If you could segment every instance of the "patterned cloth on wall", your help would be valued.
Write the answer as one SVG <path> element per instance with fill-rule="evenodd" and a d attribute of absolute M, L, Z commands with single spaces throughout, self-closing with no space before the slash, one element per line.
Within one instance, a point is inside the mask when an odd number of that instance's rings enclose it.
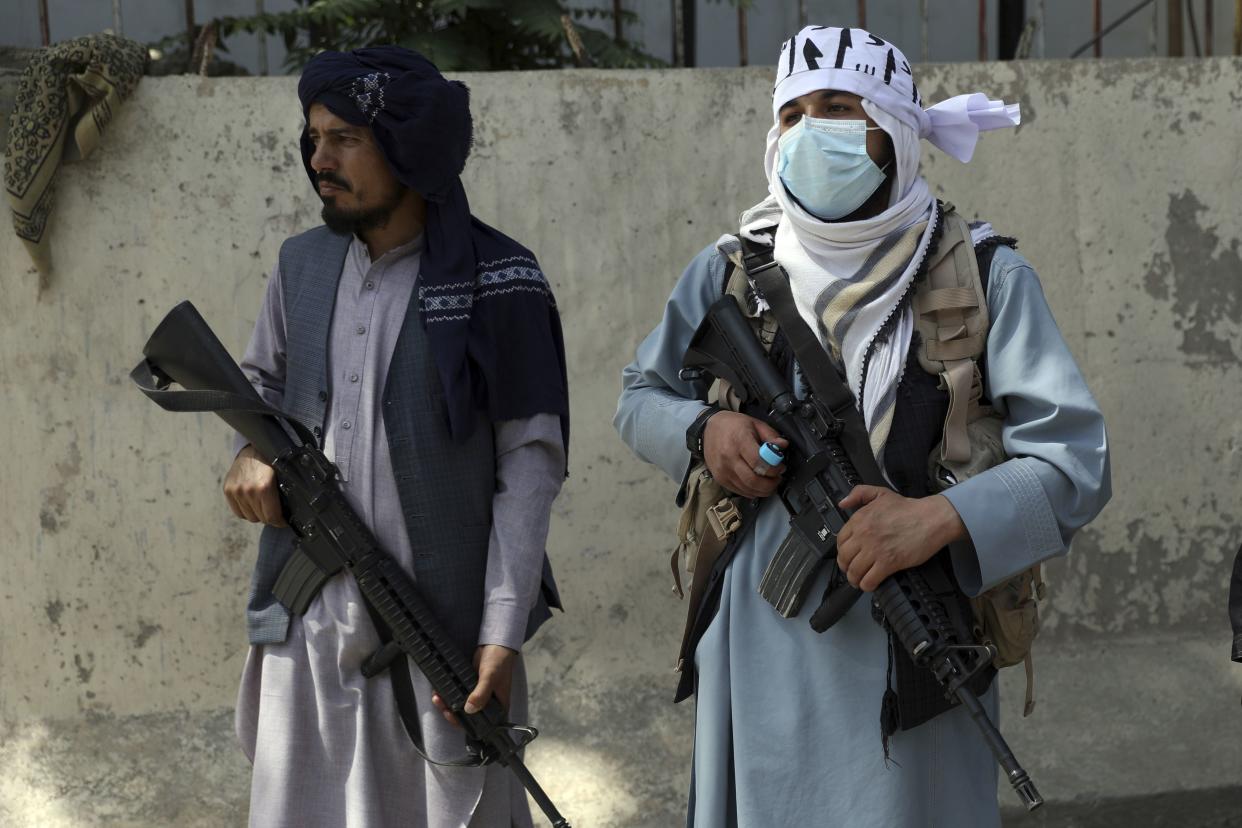
<path fill-rule="evenodd" d="M 5 183 L 12 211 L 15 230 L 26 246 L 40 274 L 40 289 L 45 285 L 52 268 L 47 231 L 56 175 L 62 159 L 74 160 L 86 157 L 98 145 L 102 132 L 123 100 L 133 91 L 144 72 L 148 58 L 147 48 L 139 42 L 109 34 L 97 34 L 69 40 L 38 51 L 24 70 L 9 125 L 5 164 Z"/>

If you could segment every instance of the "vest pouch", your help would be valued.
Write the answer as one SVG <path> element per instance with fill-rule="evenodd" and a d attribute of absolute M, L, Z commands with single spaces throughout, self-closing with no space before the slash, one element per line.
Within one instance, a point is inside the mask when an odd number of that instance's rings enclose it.
<path fill-rule="evenodd" d="M 678 543 L 671 556 L 670 565 L 674 579 L 674 590 L 680 598 L 684 595 L 682 571 L 693 574 L 698 563 L 706 557 L 714 558 L 727 542 L 729 537 L 740 527 L 740 519 L 733 496 L 711 475 L 704 462 L 694 462 L 687 476 L 684 504 L 677 532 Z"/>
<path fill-rule="evenodd" d="M 1001 668 L 1024 662 L 1038 633 L 1040 624 L 1037 601 L 1043 591 L 1037 566 L 1019 574 L 971 600 L 976 618 L 983 631 L 982 639 L 996 647 L 997 654 L 993 661 L 994 666 Z"/>
<path fill-rule="evenodd" d="M 966 435 L 970 450 L 969 457 L 963 461 L 941 460 L 939 446 L 929 455 L 928 470 L 933 492 L 939 493 L 958 483 L 970 478 L 1007 460 L 1001 435 L 1003 420 L 998 414 L 989 414 L 966 424 Z"/>

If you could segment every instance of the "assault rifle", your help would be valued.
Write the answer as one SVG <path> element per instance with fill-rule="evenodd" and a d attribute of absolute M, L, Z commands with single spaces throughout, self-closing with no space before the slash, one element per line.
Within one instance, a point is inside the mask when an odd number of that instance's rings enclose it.
<path fill-rule="evenodd" d="M 836 556 L 835 539 L 853 512 L 838 505 L 858 482 L 886 485 L 876 472 L 863 480 L 841 444 L 842 419 L 812 393 L 800 399 L 774 367 L 734 298 L 727 296 L 715 302 L 697 330 L 685 355 L 683 377 L 690 379 L 716 378 L 729 382 L 742 402 L 742 411 L 768 423 L 789 441 L 785 454 L 786 472 L 778 494 L 790 516 L 790 532 L 765 575 L 760 591 L 786 616 L 796 614 L 817 567 Z M 931 670 L 950 700 L 955 700 L 967 710 L 1027 810 L 1034 810 L 1044 801 L 969 686 L 971 679 L 994 659 L 994 649 L 970 641 L 969 632 L 954 628 L 942 598 L 930 587 L 919 566 L 887 577 L 874 591 L 873 604 L 918 667 Z M 820 610 L 830 616 L 813 622 L 821 632 L 849 608 L 859 593 L 846 583 Z"/>
<path fill-rule="evenodd" d="M 470 659 L 452 644 L 422 600 L 414 581 L 385 550 L 347 502 L 340 488 L 338 471 L 318 447 L 317 441 L 304 425 L 263 402 L 193 305 L 182 301 L 163 319 L 143 349 L 145 358 L 131 373 L 131 378 L 150 399 L 169 411 L 212 411 L 241 433 L 274 468 L 287 520 L 307 555 L 327 574 L 347 569 L 355 578 L 369 609 L 391 635 L 391 640 L 368 660 L 362 671 L 370 677 L 404 655 L 413 661 L 464 727 L 474 766 L 497 762 L 512 771 L 556 828 L 570 828 L 517 753 L 538 735 L 534 728 L 509 724 L 498 700 L 493 697 L 479 713 L 465 713 L 464 704 L 479 680 Z M 185 391 L 167 390 L 172 381 L 181 385 Z"/>

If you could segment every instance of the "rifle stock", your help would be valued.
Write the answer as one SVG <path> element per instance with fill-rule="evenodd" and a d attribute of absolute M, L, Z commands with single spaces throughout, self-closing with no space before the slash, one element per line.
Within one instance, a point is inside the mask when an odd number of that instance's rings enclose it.
<path fill-rule="evenodd" d="M 192 303 L 184 301 L 174 307 L 158 325 L 143 348 L 145 359 L 134 371 L 140 375 L 146 370 L 164 386 L 173 381 L 190 391 L 221 392 L 248 399 L 254 407 L 266 406 L 231 356 Z M 215 413 L 253 444 L 264 459 L 270 462 L 292 443 L 278 418 L 253 410 L 220 410 Z M 175 392 L 165 392 L 159 399 L 173 401 Z"/>

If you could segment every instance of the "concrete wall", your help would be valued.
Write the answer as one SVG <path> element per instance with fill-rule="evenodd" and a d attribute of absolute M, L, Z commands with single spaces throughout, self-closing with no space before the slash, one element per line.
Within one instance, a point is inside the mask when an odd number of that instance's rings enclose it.
<path fill-rule="evenodd" d="M 126 380 L 150 330 L 174 302 L 190 297 L 236 354 L 242 350 L 279 242 L 316 222 L 317 202 L 300 167 L 293 79 L 145 79 L 92 158 L 64 169 L 51 235 L 58 271 L 41 299 L 22 245 L 0 232 L 1 441 L 10 459 L 0 489 L 4 568 L 0 584 L 0 824 L 55 826 L 236 824 L 245 815 L 247 769 L 231 742 L 228 717 L 245 648 L 241 611 L 257 532 L 229 516 L 219 492 L 231 438 L 215 417 L 162 413 Z M 1016 718 L 1020 674 L 1006 677 L 1005 732 L 1052 802 L 1238 785 L 1242 745 L 1232 727 L 1242 676 L 1228 664 L 1224 603 L 1228 565 L 1239 543 L 1242 443 L 1239 421 L 1242 243 L 1235 189 L 1242 172 L 1241 61 L 1221 60 L 944 65 L 927 68 L 919 80 L 928 100 L 980 89 L 1024 104 L 1021 129 L 987 136 L 969 167 L 928 149 L 926 175 L 947 198 L 1019 239 L 1108 418 L 1113 445 L 1114 503 L 1049 573 L 1052 596 L 1037 656 L 1040 708 L 1030 721 Z M 692 709 L 669 704 L 681 607 L 668 591 L 674 484 L 632 457 L 610 428 L 621 366 L 660 315 L 662 303 L 684 264 L 765 192 L 760 159 L 768 117 L 769 68 L 645 73 L 568 72 L 471 76 L 477 145 L 466 177 L 474 211 L 534 248 L 557 289 L 567 335 L 575 422 L 571 479 L 557 505 L 550 543 L 568 607 L 530 646 L 535 723 L 545 730 L 531 760 L 568 815 L 581 825 L 676 825 L 685 796 Z"/>

